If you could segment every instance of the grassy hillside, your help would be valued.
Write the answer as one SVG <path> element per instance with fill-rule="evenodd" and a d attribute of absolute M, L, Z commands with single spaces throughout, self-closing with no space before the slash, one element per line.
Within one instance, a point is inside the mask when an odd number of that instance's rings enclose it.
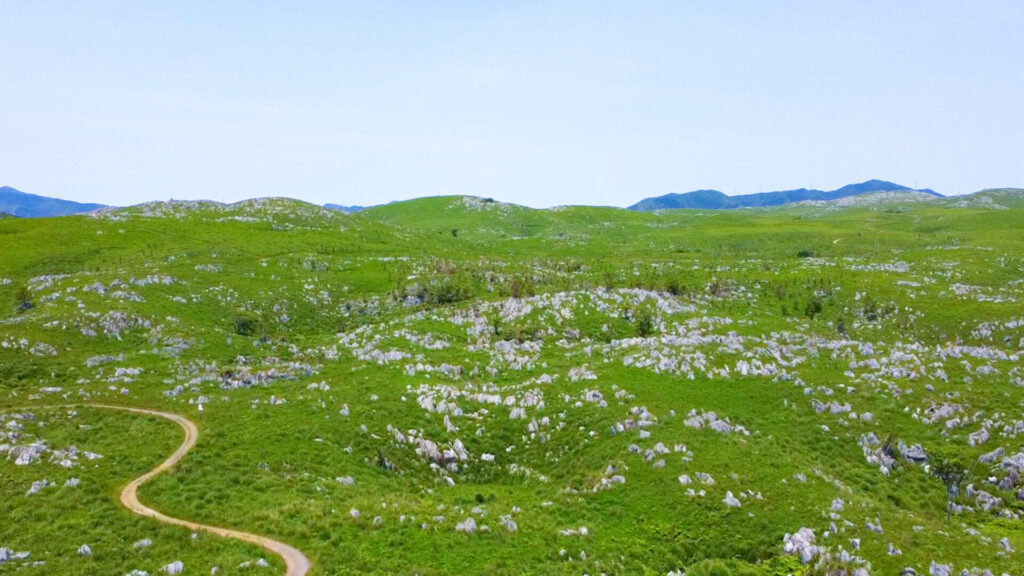
<path fill-rule="evenodd" d="M 897 574 L 908 566 L 925 575 L 933 565 L 1023 574 L 1024 380 L 1024 212 L 1012 193 L 993 193 L 993 202 L 873 202 L 750 210 L 647 213 L 584 206 L 537 210 L 474 198 L 431 197 L 345 214 L 298 202 L 272 198 L 236 204 L 164 203 L 61 219 L 0 219 L 0 451 L 0 547 L 31 554 L 0 563 L 0 574 L 122 574 L 183 560 L 188 574 L 253 572 L 262 550 L 142 520 L 117 507 L 118 487 L 167 456 L 179 440 L 172 424 L 66 404 L 90 401 L 150 407 L 186 415 L 201 426 L 200 442 L 179 468 L 141 489 L 142 502 L 176 516 L 272 536 L 302 549 L 315 563 L 314 574 Z M 954 463 L 966 474 L 947 517 L 947 489 L 933 471 Z M 29 495 L 33 482 L 53 483 Z"/>

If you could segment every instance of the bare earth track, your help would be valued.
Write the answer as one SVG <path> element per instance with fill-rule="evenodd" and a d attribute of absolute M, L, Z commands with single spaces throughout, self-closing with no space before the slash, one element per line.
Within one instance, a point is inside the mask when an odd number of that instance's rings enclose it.
<path fill-rule="evenodd" d="M 243 541 L 255 544 L 279 556 L 284 560 L 286 567 L 285 576 L 305 576 L 311 567 L 311 563 L 300 550 L 283 543 L 263 536 L 230 529 L 202 524 L 168 516 L 140 503 L 137 497 L 137 489 L 152 478 L 176 465 L 198 441 L 198 429 L 195 423 L 184 417 L 176 414 L 146 409 L 104 404 L 87 404 L 91 407 L 120 410 L 160 417 L 176 423 L 185 431 L 185 440 L 173 454 L 160 464 L 145 474 L 133 480 L 124 487 L 120 494 L 120 501 L 126 508 L 139 515 L 149 517 L 161 522 L 187 528 L 194 531 L 205 531 L 219 536 Z"/>

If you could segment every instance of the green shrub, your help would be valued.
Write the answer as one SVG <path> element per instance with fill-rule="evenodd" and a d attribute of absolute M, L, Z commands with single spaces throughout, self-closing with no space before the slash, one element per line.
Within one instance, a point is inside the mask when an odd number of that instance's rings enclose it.
<path fill-rule="evenodd" d="M 945 447 L 941 447 L 932 450 L 929 456 L 931 473 L 942 481 L 947 490 L 947 521 L 950 517 L 953 505 L 959 494 L 960 487 L 967 478 L 969 473 L 966 463 L 956 452 Z"/>
<path fill-rule="evenodd" d="M 15 291 L 15 306 L 17 311 L 22 312 L 26 311 L 34 307 L 34 304 L 31 299 L 31 293 L 25 285 L 19 285 Z"/>
<path fill-rule="evenodd" d="M 610 290 L 615 289 L 619 282 L 617 273 L 610 271 L 606 271 L 602 276 L 602 286 L 606 289 Z"/>
<path fill-rule="evenodd" d="M 251 317 L 241 316 L 236 316 L 233 321 L 233 327 L 236 334 L 243 336 L 252 336 L 257 333 L 259 326 L 259 321 Z"/>
<path fill-rule="evenodd" d="M 870 295 L 866 295 L 862 301 L 860 311 L 863 318 L 870 322 L 885 318 L 897 311 L 896 305 L 890 303 L 882 306 L 875 300 Z"/>
<path fill-rule="evenodd" d="M 635 328 L 637 336 L 646 337 L 654 333 L 657 327 L 657 317 L 653 305 L 646 303 L 641 303 L 630 310 L 629 315 Z"/>
<path fill-rule="evenodd" d="M 520 298 L 536 295 L 536 290 L 533 284 L 529 278 L 521 278 L 517 277 L 510 280 L 509 285 L 509 295 L 513 298 Z"/>
<path fill-rule="evenodd" d="M 821 301 L 817 298 L 813 298 L 807 302 L 804 312 L 805 316 L 806 316 L 813 320 L 815 317 L 823 311 L 823 305 Z"/>
<path fill-rule="evenodd" d="M 812 565 L 808 565 L 802 564 L 798 556 L 794 555 L 780 555 L 772 558 L 759 565 L 757 571 L 752 573 L 751 576 L 803 576 L 809 573 Z"/>
<path fill-rule="evenodd" d="M 470 298 L 473 294 L 472 288 L 467 281 L 452 277 L 448 277 L 441 280 L 435 281 L 427 285 L 423 299 L 426 303 L 434 305 L 441 305 L 455 303 Z"/>

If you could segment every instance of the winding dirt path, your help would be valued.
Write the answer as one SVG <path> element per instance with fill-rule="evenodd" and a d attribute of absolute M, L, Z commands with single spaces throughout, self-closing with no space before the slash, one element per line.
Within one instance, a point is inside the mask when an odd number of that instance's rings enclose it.
<path fill-rule="evenodd" d="M 168 524 L 184 527 L 194 531 L 205 531 L 219 536 L 243 541 L 255 544 L 279 556 L 284 560 L 286 567 L 285 576 L 305 576 L 312 566 L 311 562 L 297 549 L 281 542 L 262 536 L 230 529 L 202 524 L 169 516 L 146 506 L 139 502 L 137 495 L 138 488 L 155 476 L 175 466 L 195 445 L 198 439 L 198 428 L 191 420 L 176 414 L 146 409 L 104 404 L 86 404 L 90 407 L 119 410 L 160 417 L 176 423 L 185 431 L 185 440 L 171 456 L 147 473 L 133 480 L 123 488 L 120 494 L 120 502 L 132 512 Z"/>

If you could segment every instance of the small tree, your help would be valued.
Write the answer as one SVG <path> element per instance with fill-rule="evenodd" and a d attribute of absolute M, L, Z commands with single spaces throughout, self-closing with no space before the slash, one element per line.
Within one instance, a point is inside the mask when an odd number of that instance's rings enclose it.
<path fill-rule="evenodd" d="M 233 326 L 236 334 L 243 336 L 251 336 L 255 335 L 259 328 L 259 324 L 257 320 L 251 317 L 245 316 L 236 316 L 233 320 Z"/>
<path fill-rule="evenodd" d="M 808 301 L 805 307 L 804 314 L 812 320 L 819 314 L 822 312 L 823 308 L 822 302 L 816 297 Z"/>
<path fill-rule="evenodd" d="M 628 311 L 628 315 L 631 319 L 636 331 L 637 336 L 642 337 L 648 337 L 656 331 L 657 327 L 657 317 L 655 308 L 648 302 L 643 302 Z"/>
<path fill-rule="evenodd" d="M 964 462 L 953 452 L 946 450 L 933 452 L 930 456 L 931 473 L 942 481 L 946 487 L 948 500 L 947 505 L 947 522 L 951 517 L 953 505 L 959 493 L 960 486 L 968 476 L 968 471 Z"/>
<path fill-rule="evenodd" d="M 24 312 L 34 307 L 34 304 L 31 299 L 31 294 L 28 288 L 24 285 L 19 285 L 15 291 L 15 304 L 18 312 Z"/>

